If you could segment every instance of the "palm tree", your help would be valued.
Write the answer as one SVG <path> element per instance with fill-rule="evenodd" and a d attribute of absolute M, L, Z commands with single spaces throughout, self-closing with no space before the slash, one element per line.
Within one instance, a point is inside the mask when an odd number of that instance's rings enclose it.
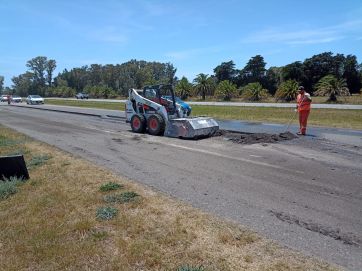
<path fill-rule="evenodd" d="M 193 81 L 195 84 L 195 89 L 197 94 L 199 94 L 201 93 L 203 101 L 204 100 L 207 93 L 211 92 L 212 88 L 213 90 L 214 84 L 212 78 L 210 77 L 206 74 L 201 73 L 197 75 L 197 76 Z"/>
<path fill-rule="evenodd" d="M 267 90 L 263 88 L 261 84 L 257 82 L 253 82 L 255 83 L 250 83 L 243 87 L 242 92 L 242 96 L 246 99 L 252 101 L 259 101 L 267 97 L 268 95 L 268 94 Z"/>
<path fill-rule="evenodd" d="M 228 101 L 230 101 L 232 97 L 236 96 L 237 92 L 237 88 L 235 84 L 232 83 L 228 80 L 223 80 L 218 84 L 216 88 L 215 95 L 223 98 L 223 100 Z"/>
<path fill-rule="evenodd" d="M 176 94 L 182 98 L 180 99 L 187 99 L 191 94 L 192 89 L 192 85 L 188 80 L 186 77 L 181 77 L 183 78 L 179 81 L 178 82 L 176 86 Z"/>
<path fill-rule="evenodd" d="M 293 100 L 296 98 L 298 91 L 298 82 L 294 80 L 288 80 L 282 83 L 281 83 L 275 94 L 275 98 L 278 100 L 292 101 Z"/>
<path fill-rule="evenodd" d="M 338 80 L 337 78 L 332 75 L 327 75 L 320 79 L 316 85 L 316 94 L 322 96 L 329 96 L 328 100 L 326 101 L 331 102 L 336 102 L 337 100 L 337 96 L 346 96 L 350 94 L 347 85 L 346 80 L 342 78 Z"/>

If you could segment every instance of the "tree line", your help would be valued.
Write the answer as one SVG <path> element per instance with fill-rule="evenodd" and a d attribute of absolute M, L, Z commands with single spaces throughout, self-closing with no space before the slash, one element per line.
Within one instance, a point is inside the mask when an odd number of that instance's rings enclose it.
<path fill-rule="evenodd" d="M 152 62 L 133 60 L 120 64 L 109 64 L 105 65 L 95 64 L 64 70 L 54 77 L 56 61 L 43 56 L 39 56 L 27 61 L 26 66 L 28 70 L 24 73 L 12 78 L 13 86 L 3 89 L 4 78 L 0 75 L 0 91 L 25 96 L 32 94 L 39 94 L 44 96 L 63 97 L 72 97 L 78 92 L 86 92 L 92 97 L 100 98 L 101 97 L 108 98 L 127 95 L 129 88 L 141 88 L 146 85 L 163 83 L 175 85 L 177 94 L 185 99 L 191 96 L 199 96 L 204 100 L 208 95 L 226 100 L 230 100 L 235 97 L 242 97 L 248 100 L 256 101 L 272 95 L 278 100 L 294 100 L 298 85 L 302 85 L 313 95 L 327 95 L 332 102 L 339 95 L 346 95 L 360 92 L 362 84 L 362 64 L 359 64 L 355 55 L 334 54 L 330 52 L 324 52 L 301 61 L 297 61 L 281 67 L 271 67 L 266 70 L 266 62 L 260 54 L 252 57 L 242 69 L 237 69 L 233 61 L 224 62 L 214 68 L 211 75 L 200 73 L 190 82 L 185 76 L 180 79 L 175 76 L 176 68 L 170 63 Z"/>

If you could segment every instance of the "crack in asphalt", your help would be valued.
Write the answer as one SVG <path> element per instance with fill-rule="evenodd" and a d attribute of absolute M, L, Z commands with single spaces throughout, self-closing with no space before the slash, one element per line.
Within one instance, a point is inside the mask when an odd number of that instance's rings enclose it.
<path fill-rule="evenodd" d="M 311 231 L 315 232 L 342 242 L 345 244 L 360 247 L 361 243 L 362 243 L 360 239 L 352 233 L 344 233 L 339 229 L 333 229 L 332 227 L 324 226 L 309 220 L 308 221 L 304 221 L 297 216 L 291 215 L 281 212 L 270 210 L 270 213 L 282 221 L 290 224 L 294 224 L 301 227 Z"/>

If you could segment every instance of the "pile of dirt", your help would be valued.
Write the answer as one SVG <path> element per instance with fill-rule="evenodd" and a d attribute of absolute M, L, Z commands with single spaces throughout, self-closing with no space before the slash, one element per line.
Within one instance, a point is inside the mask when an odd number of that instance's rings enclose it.
<path fill-rule="evenodd" d="M 239 144 L 245 144 L 266 143 L 274 143 L 287 140 L 298 138 L 296 135 L 290 132 L 286 132 L 278 134 L 256 133 L 251 133 L 233 132 L 225 130 L 219 130 L 213 135 L 216 136 L 221 136 L 225 139 Z"/>

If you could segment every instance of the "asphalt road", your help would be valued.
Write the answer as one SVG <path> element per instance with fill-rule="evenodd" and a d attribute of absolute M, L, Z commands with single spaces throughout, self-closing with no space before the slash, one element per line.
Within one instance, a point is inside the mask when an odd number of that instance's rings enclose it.
<path fill-rule="evenodd" d="M 289 247 L 342 266 L 350 270 L 362 270 L 362 166 L 361 146 L 344 144 L 315 136 L 305 137 L 278 144 L 239 145 L 218 137 L 195 141 L 134 134 L 130 131 L 130 127 L 122 119 L 102 117 L 38 110 L 20 107 L 0 105 L 0 123 L 55 146 L 106 167 L 121 175 L 160 191 L 220 217 L 245 225 L 278 242 Z M 95 115 L 101 111 L 94 110 Z"/>

